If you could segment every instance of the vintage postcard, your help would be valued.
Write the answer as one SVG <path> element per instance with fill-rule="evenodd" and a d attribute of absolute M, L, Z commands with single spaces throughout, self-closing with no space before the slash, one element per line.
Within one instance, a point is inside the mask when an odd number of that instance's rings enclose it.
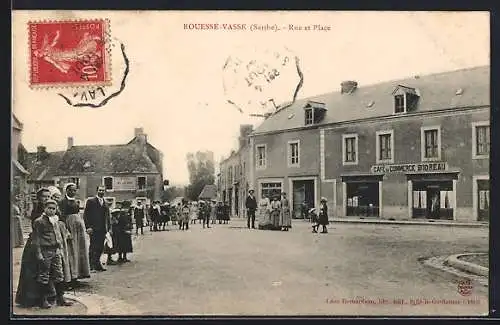
<path fill-rule="evenodd" d="M 11 213 L 12 271 L 12 314 L 19 318 L 39 315 L 204 316 L 480 316 L 489 314 L 488 295 L 490 192 L 490 34 L 489 12 L 265 11 L 12 11 L 13 68 Z"/>

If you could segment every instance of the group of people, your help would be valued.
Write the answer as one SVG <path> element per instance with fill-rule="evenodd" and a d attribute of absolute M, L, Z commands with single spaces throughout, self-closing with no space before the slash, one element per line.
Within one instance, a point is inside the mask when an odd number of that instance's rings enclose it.
<path fill-rule="evenodd" d="M 254 190 L 249 190 L 249 194 L 245 202 L 247 211 L 247 227 L 254 229 L 255 225 L 256 211 L 260 217 L 260 227 L 264 229 L 270 229 L 275 230 L 288 231 L 292 226 L 291 222 L 292 218 L 290 203 L 285 192 L 281 193 L 281 200 L 279 195 L 272 196 L 272 200 L 265 194 L 258 204 L 254 194 Z M 322 196 L 320 203 L 319 212 L 318 214 L 314 208 L 308 211 L 311 218 L 313 233 L 317 233 L 319 226 L 323 226 L 321 233 L 327 233 L 328 217 L 327 199 Z M 301 212 L 304 217 L 305 214 L 304 207 L 307 206 L 304 202 L 301 207 Z"/>
<path fill-rule="evenodd" d="M 50 308 L 54 303 L 61 306 L 69 306 L 73 304 L 64 298 L 65 291 L 76 287 L 81 279 L 90 278 L 91 271 L 101 272 L 106 270 L 101 262 L 101 257 L 105 250 L 104 245 L 107 235 L 114 238 L 114 251 L 107 251 L 108 257 L 108 265 L 114 264 L 111 257 L 115 252 L 119 254 L 119 262 L 127 262 L 126 254 L 132 252 L 131 231 L 132 224 L 130 214 L 122 210 L 110 211 L 109 207 L 104 198 L 105 188 L 98 185 L 96 196 L 87 200 L 83 214 L 80 213 L 80 206 L 76 199 L 77 185 L 69 182 L 64 188 L 64 198 L 56 187 L 41 188 L 37 192 L 37 201 L 30 215 L 32 230 L 24 246 L 21 263 L 21 268 L 15 301 L 19 305 L 26 307 L 40 306 L 42 308 Z"/>
<path fill-rule="evenodd" d="M 189 224 L 195 224 L 197 219 L 198 221 L 203 224 L 203 228 L 210 228 L 210 224 L 216 224 L 216 220 L 220 224 L 227 224 L 230 219 L 229 206 L 220 201 L 219 202 L 212 200 L 213 201 L 203 200 L 190 202 L 184 198 L 172 212 L 176 217 L 180 230 L 189 230 Z"/>
<path fill-rule="evenodd" d="M 251 221 L 251 228 L 255 228 L 255 212 L 257 208 L 261 220 L 261 227 L 265 229 L 277 229 L 283 231 L 288 231 L 292 227 L 291 220 L 292 218 L 290 204 L 285 192 L 281 193 L 281 195 L 273 195 L 272 200 L 266 195 L 259 201 L 258 208 L 257 203 L 254 197 L 254 190 L 250 190 L 246 201 L 247 215 L 247 225 L 249 229 Z"/>

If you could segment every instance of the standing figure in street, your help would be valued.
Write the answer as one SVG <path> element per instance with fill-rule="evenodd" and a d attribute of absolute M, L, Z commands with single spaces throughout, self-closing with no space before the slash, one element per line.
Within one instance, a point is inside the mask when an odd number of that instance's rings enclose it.
<path fill-rule="evenodd" d="M 33 307 L 39 304 L 40 306 L 42 293 L 36 279 L 38 271 L 38 262 L 36 246 L 33 240 L 34 233 L 31 232 L 25 244 L 23 251 L 21 262 L 21 266 L 18 284 L 16 292 L 15 303 L 23 307 Z M 30 215 L 32 230 L 34 221 L 43 214 L 44 210 L 45 204 L 50 198 L 50 191 L 46 188 L 40 188 L 36 193 L 37 200 Z"/>
<path fill-rule="evenodd" d="M 121 211 L 121 209 L 117 208 L 118 209 L 113 209 L 110 213 L 110 222 L 111 230 L 110 232 L 112 240 L 112 247 L 105 245 L 103 253 L 107 255 L 107 260 L 106 265 L 116 265 L 117 263 L 112 259 L 112 255 L 116 254 L 118 252 L 116 243 L 117 243 L 118 226 L 119 218 Z"/>
<path fill-rule="evenodd" d="M 135 222 L 136 230 L 136 235 L 138 235 L 138 232 L 140 228 L 140 230 L 142 235 L 144 234 L 143 230 L 144 226 L 144 220 L 146 212 L 146 210 L 141 201 L 139 201 L 141 200 L 137 201 L 137 205 L 134 209 L 134 214 L 133 212 Z"/>
<path fill-rule="evenodd" d="M 231 210 L 226 201 L 223 206 L 224 206 L 223 211 L 224 211 L 223 218 L 223 223 L 227 225 L 230 219 L 230 210 Z"/>
<path fill-rule="evenodd" d="M 65 196 L 59 203 L 59 207 L 61 219 L 65 222 L 67 228 L 71 236 L 68 242 L 68 255 L 71 272 L 72 282 L 75 285 L 78 279 L 90 278 L 90 262 L 87 238 L 85 232 L 86 229 L 84 220 L 80 214 L 80 208 L 75 198 L 77 187 L 75 183 L 68 183 L 65 187 Z"/>
<path fill-rule="evenodd" d="M 133 253 L 132 240 L 132 231 L 133 227 L 132 222 L 132 216 L 125 209 L 121 209 L 119 214 L 117 226 L 116 231 L 116 244 L 118 255 L 118 263 L 130 262 L 127 258 L 127 253 Z"/>
<path fill-rule="evenodd" d="M 281 230 L 284 231 L 288 231 L 291 227 L 291 217 L 290 204 L 285 192 L 282 193 L 281 205 L 280 222 Z"/>
<path fill-rule="evenodd" d="M 62 258 L 61 254 L 62 242 L 61 232 L 59 228 L 59 223 L 54 218 L 57 208 L 57 202 L 50 199 L 45 204 L 45 212 L 33 222 L 33 242 L 35 247 L 36 255 L 38 262 L 38 270 L 36 279 L 39 284 L 41 294 L 42 292 L 40 307 L 44 309 L 52 308 L 47 299 L 51 294 L 48 283 L 53 282 L 56 288 L 57 297 L 56 301 L 59 306 L 70 306 L 74 304 L 64 299 L 64 276 L 62 266 Z"/>
<path fill-rule="evenodd" d="M 179 202 L 177 205 L 176 210 L 176 219 L 178 223 L 179 227 L 179 230 L 183 229 L 182 228 L 183 222 L 183 218 L 182 209 L 183 205 Z"/>
<path fill-rule="evenodd" d="M 254 190 L 250 188 L 249 193 L 249 194 L 246 199 L 245 206 L 247 210 L 247 228 L 250 228 L 255 229 L 255 213 L 257 208 L 257 204 L 256 199 L 254 196 Z"/>
<path fill-rule="evenodd" d="M 21 212 L 18 203 L 18 196 L 14 196 L 13 203 L 11 211 L 11 241 L 12 247 L 22 247 L 24 243 L 22 224 Z"/>
<path fill-rule="evenodd" d="M 327 199 L 323 197 L 322 196 L 320 203 L 320 209 L 318 219 L 318 225 L 322 225 L 322 229 L 321 233 L 327 233 L 327 227 L 326 227 L 329 223 L 328 216 Z"/>
<path fill-rule="evenodd" d="M 210 213 L 211 224 L 216 224 L 216 218 L 217 220 L 216 212 L 217 202 L 216 200 L 212 200 L 211 202 L 211 206 Z"/>
<path fill-rule="evenodd" d="M 271 214 L 271 202 L 267 196 L 263 194 L 263 198 L 259 201 L 258 211 L 259 221 L 259 229 L 268 229 L 272 227 Z"/>
<path fill-rule="evenodd" d="M 87 231 L 90 237 L 89 259 L 91 268 L 97 271 L 107 271 L 102 265 L 100 259 L 103 252 L 106 233 L 110 230 L 110 215 L 109 208 L 104 199 L 105 187 L 101 185 L 97 187 L 97 195 L 94 197 L 87 200 L 86 206 L 84 212 L 84 219 Z"/>
<path fill-rule="evenodd" d="M 280 229 L 280 220 L 281 208 L 281 204 L 279 200 L 279 196 L 275 195 L 272 202 L 271 203 L 271 218 L 272 224 L 274 229 Z"/>
<path fill-rule="evenodd" d="M 204 224 L 205 220 L 205 206 L 206 202 L 202 200 L 199 200 L 198 209 L 198 214 L 197 219 L 198 217 L 199 223 L 200 223 Z"/>
<path fill-rule="evenodd" d="M 76 279 L 73 283 L 71 268 L 68 249 L 69 242 L 72 239 L 71 234 L 67 229 L 65 221 L 61 215 L 60 204 L 62 197 L 61 193 L 57 187 L 53 186 L 49 186 L 48 188 L 51 194 L 51 198 L 58 203 L 57 211 L 55 216 L 50 219 L 58 223 L 61 234 L 62 241 L 61 245 L 61 249 L 62 265 L 64 277 L 64 281 L 66 289 L 70 289 L 74 287 L 76 283 Z M 56 299 L 57 294 L 49 298 L 49 304 Z M 49 282 L 51 287 L 55 288 L 56 286 L 50 280 Z M 62 288 L 62 286 L 57 288 Z M 53 292 L 55 293 L 55 289 Z"/>
<path fill-rule="evenodd" d="M 205 223 L 207 228 L 210 228 L 210 223 L 211 209 L 210 202 L 206 201 L 202 201 L 203 203 L 203 207 L 202 211 L 203 215 L 203 228 L 205 228 Z"/>
<path fill-rule="evenodd" d="M 190 218 L 190 222 L 191 224 L 195 224 L 198 219 L 198 215 L 199 211 L 198 202 L 194 201 L 192 203 L 191 201 Z"/>
<path fill-rule="evenodd" d="M 219 224 L 221 224 L 224 218 L 224 206 L 222 202 L 223 201 L 219 201 L 216 207 L 216 219 L 217 219 Z"/>
<path fill-rule="evenodd" d="M 301 218 L 305 220 L 307 217 L 308 219 L 308 206 L 306 201 L 304 200 L 301 204 Z"/>
<path fill-rule="evenodd" d="M 183 199 L 183 204 L 181 210 L 181 230 L 188 230 L 189 228 L 189 220 L 191 212 L 191 209 L 187 201 L 188 200 Z"/>
<path fill-rule="evenodd" d="M 153 231 L 159 231 L 159 229 L 161 221 L 162 214 L 161 211 L 160 202 L 158 201 L 154 201 L 151 209 L 150 210 L 151 221 L 153 222 Z"/>

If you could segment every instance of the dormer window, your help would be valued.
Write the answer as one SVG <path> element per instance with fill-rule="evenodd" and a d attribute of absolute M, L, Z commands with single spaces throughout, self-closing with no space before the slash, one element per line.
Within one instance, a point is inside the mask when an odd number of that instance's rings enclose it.
<path fill-rule="evenodd" d="M 313 124 L 314 120 L 314 110 L 312 108 L 309 108 L 305 109 L 305 125 L 309 125 Z"/>
<path fill-rule="evenodd" d="M 394 113 L 397 114 L 410 112 L 416 109 L 420 96 L 417 89 L 400 85 L 399 84 L 393 92 L 394 100 Z"/>
<path fill-rule="evenodd" d="M 327 110 L 324 103 L 310 101 L 304 106 L 305 118 L 305 125 L 311 125 L 317 123 L 319 123 L 324 117 Z"/>

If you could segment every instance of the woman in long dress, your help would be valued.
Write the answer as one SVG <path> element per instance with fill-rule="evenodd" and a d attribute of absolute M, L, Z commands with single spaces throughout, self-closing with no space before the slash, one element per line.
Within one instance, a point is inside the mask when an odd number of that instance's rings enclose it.
<path fill-rule="evenodd" d="M 318 218 L 318 225 L 322 225 L 322 229 L 321 233 L 327 233 L 327 227 L 326 227 L 329 223 L 328 216 L 327 199 L 323 197 L 324 198 L 321 198 L 320 206 L 320 210 Z"/>
<path fill-rule="evenodd" d="M 133 251 L 131 234 L 132 234 L 133 225 L 132 224 L 132 217 L 130 213 L 128 213 L 126 209 L 122 209 L 119 213 L 117 226 L 116 229 L 116 243 L 118 255 L 119 254 L 118 263 L 130 262 L 127 258 L 127 253 L 132 253 Z"/>
<path fill-rule="evenodd" d="M 198 219 L 199 208 L 198 203 L 199 202 L 194 201 L 191 203 L 190 216 L 189 215 L 190 222 L 191 224 L 195 224 Z"/>
<path fill-rule="evenodd" d="M 38 267 L 39 263 L 37 257 L 37 253 L 36 248 L 32 241 L 32 234 L 31 232 L 24 246 L 21 262 L 21 267 L 18 285 L 16 292 L 15 303 L 23 307 L 33 307 L 41 304 L 42 292 L 40 286 L 37 282 L 36 279 L 38 272 Z M 34 220 L 41 216 L 44 210 L 45 203 L 50 197 L 50 191 L 46 188 L 41 188 L 36 192 L 37 201 L 33 208 L 30 218 L 32 226 Z"/>
<path fill-rule="evenodd" d="M 62 220 L 65 221 L 68 230 L 71 234 L 71 238 L 68 243 L 68 253 L 70 264 L 72 281 L 75 285 L 78 279 L 90 278 L 89 248 L 85 225 L 84 221 L 79 212 L 80 208 L 75 199 L 76 191 L 76 184 L 70 183 L 65 186 L 65 196 L 61 201 L 59 206 Z"/>
<path fill-rule="evenodd" d="M 265 228 L 272 224 L 271 219 L 271 203 L 268 197 L 264 196 L 259 202 L 258 204 L 258 208 L 257 213 L 259 217 L 259 228 Z"/>
<path fill-rule="evenodd" d="M 284 231 L 288 231 L 291 226 L 291 214 L 289 201 L 286 196 L 286 193 L 282 193 L 281 207 L 280 222 L 281 230 Z"/>
<path fill-rule="evenodd" d="M 12 247 L 22 247 L 24 244 L 21 213 L 19 206 L 15 202 L 12 207 L 11 214 L 11 235 Z M 17 197 L 16 200 L 17 202 Z"/>
<path fill-rule="evenodd" d="M 277 195 L 273 197 L 273 201 L 271 203 L 271 219 L 273 226 L 274 229 L 279 229 L 280 227 L 281 204 L 279 200 L 279 198 Z"/>

